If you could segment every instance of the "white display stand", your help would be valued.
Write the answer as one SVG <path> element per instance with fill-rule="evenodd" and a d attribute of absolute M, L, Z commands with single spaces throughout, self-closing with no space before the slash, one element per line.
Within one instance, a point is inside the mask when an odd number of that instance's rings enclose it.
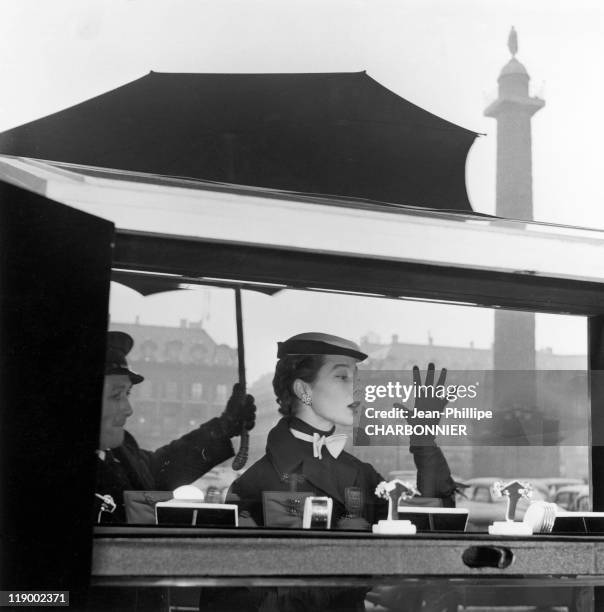
<path fill-rule="evenodd" d="M 488 533 L 491 535 L 508 535 L 521 536 L 532 535 L 533 531 L 532 526 L 524 522 L 510 521 L 496 521 L 488 527 Z"/>
<path fill-rule="evenodd" d="M 411 535 L 416 534 L 417 530 L 415 525 L 411 521 L 405 520 L 379 520 L 378 523 L 372 526 L 372 532 L 379 535 Z"/>

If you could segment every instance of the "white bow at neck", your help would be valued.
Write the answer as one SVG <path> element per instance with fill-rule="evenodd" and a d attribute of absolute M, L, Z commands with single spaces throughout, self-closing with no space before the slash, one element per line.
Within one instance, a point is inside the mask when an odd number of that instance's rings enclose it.
<path fill-rule="evenodd" d="M 316 432 L 311 435 L 302 432 L 292 428 L 290 428 L 290 433 L 298 439 L 313 443 L 313 457 L 315 458 L 322 459 L 322 453 L 323 447 L 326 447 L 328 451 L 334 458 L 338 458 L 345 446 L 348 436 L 345 434 L 338 434 L 327 436 L 318 434 Z"/>

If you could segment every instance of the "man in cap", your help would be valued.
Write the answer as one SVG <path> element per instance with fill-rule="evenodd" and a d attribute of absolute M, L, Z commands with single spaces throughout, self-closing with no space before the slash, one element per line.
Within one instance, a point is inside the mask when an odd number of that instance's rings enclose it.
<path fill-rule="evenodd" d="M 97 515 L 102 521 L 125 522 L 123 494 L 124 490 L 172 490 L 179 486 L 191 483 L 216 465 L 231 457 L 234 453 L 230 438 L 241 434 L 244 429 L 249 430 L 254 426 L 256 409 L 253 397 L 246 394 L 239 384 L 235 384 L 232 394 L 222 414 L 175 441 L 154 451 L 140 449 L 134 437 L 124 429 L 127 420 L 133 413 L 129 400 L 130 388 L 145 379 L 129 368 L 126 358 L 134 343 L 132 337 L 123 332 L 108 331 L 99 450 L 98 454 L 96 491 Z"/>

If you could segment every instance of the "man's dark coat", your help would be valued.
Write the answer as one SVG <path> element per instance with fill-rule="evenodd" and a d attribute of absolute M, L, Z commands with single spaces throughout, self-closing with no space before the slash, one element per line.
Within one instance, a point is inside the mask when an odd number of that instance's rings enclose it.
<path fill-rule="evenodd" d="M 126 431 L 124 443 L 120 447 L 107 452 L 104 459 L 97 458 L 97 478 L 95 491 L 102 495 L 110 494 L 118 507 L 113 514 L 103 513 L 102 522 L 126 522 L 123 498 L 123 490 L 154 490 L 171 491 L 179 486 L 190 483 L 200 477 L 216 465 L 234 455 L 232 443 L 221 428 L 218 419 L 214 418 L 193 431 L 170 443 L 154 451 L 140 449 L 134 437 Z"/>

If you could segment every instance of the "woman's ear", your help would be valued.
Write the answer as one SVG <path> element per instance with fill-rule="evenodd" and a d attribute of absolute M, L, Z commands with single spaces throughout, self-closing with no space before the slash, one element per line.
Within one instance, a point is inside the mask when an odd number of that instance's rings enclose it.
<path fill-rule="evenodd" d="M 299 378 L 295 379 L 292 385 L 292 389 L 298 400 L 302 401 L 303 396 L 307 393 L 307 384 Z"/>
<path fill-rule="evenodd" d="M 301 379 L 296 379 L 293 383 L 292 388 L 294 393 L 299 401 L 306 405 L 310 406 L 312 405 L 312 401 L 311 386 L 306 382 Z"/>

